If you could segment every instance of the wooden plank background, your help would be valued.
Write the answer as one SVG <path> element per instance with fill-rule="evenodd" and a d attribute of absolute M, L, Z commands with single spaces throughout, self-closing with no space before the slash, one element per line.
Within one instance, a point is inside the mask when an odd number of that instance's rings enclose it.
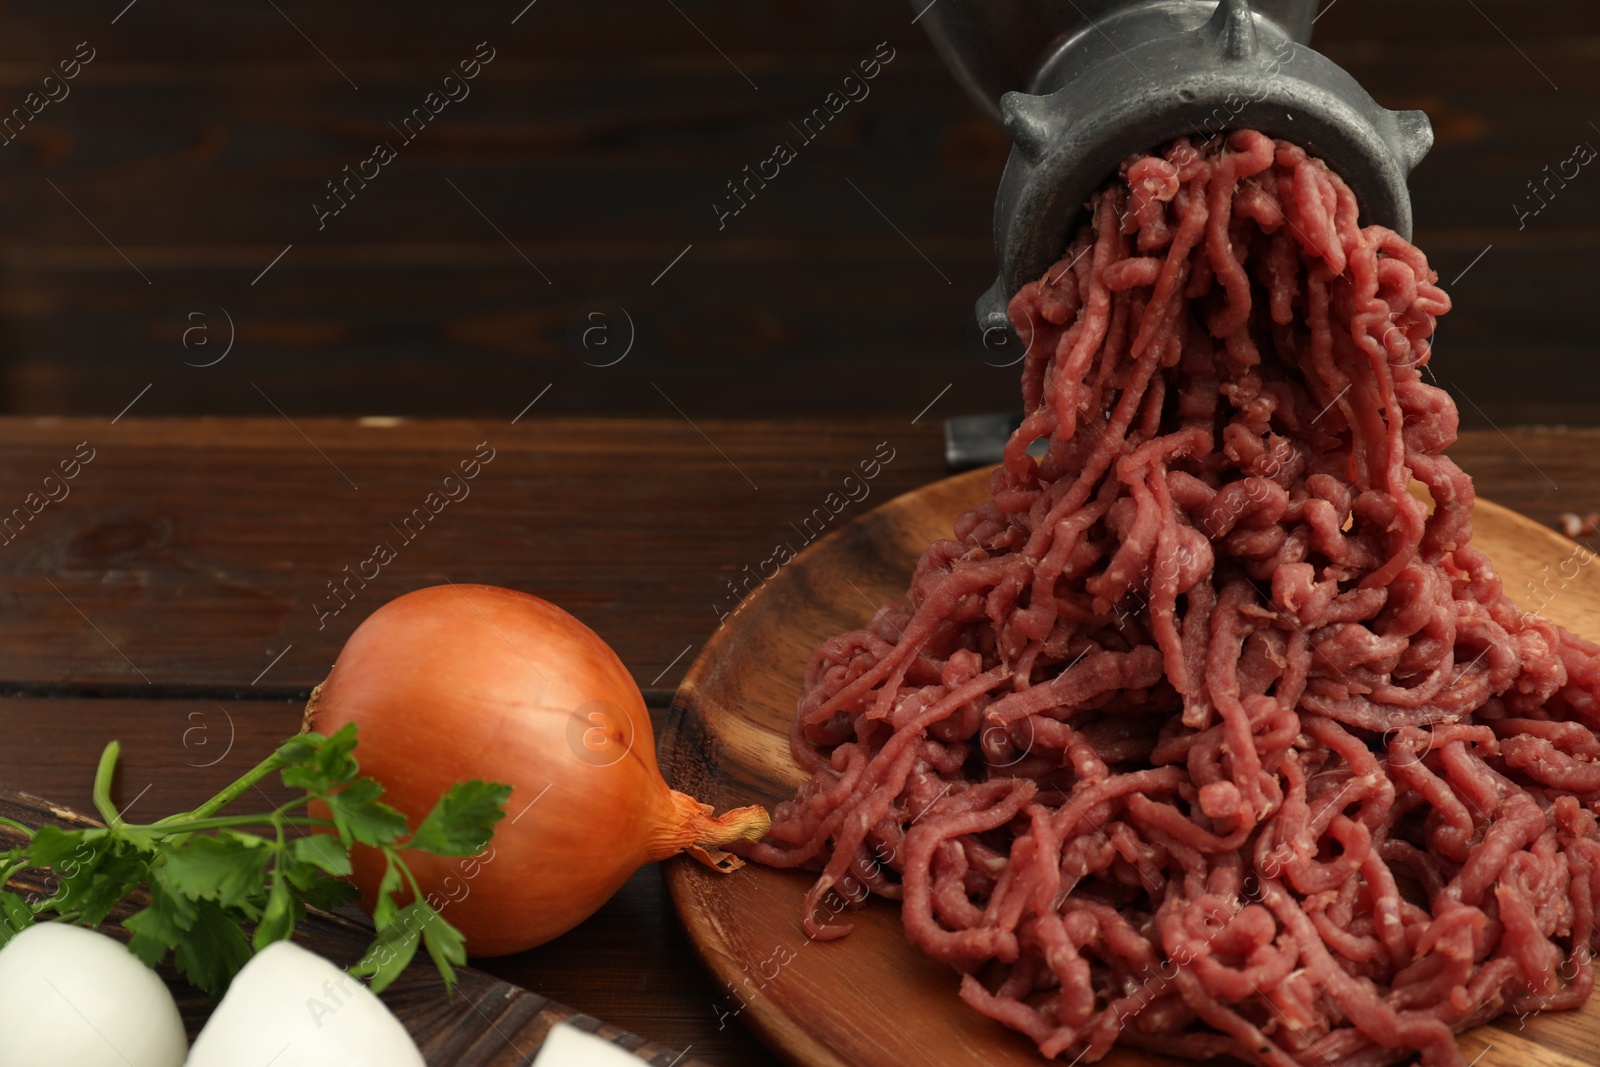
<path fill-rule="evenodd" d="M 0 145 L 0 412 L 114 415 L 140 393 L 139 414 L 404 414 L 508 418 L 547 384 L 549 412 L 707 418 L 858 412 L 916 413 L 935 390 L 952 384 L 949 412 L 1005 409 L 1015 404 L 1015 372 L 985 365 L 971 341 L 968 308 L 993 274 L 989 212 L 1007 146 L 948 77 L 904 3 L 777 0 L 498 0 L 470 3 L 147 0 L 8 0 L 0 8 L 0 116 L 10 112 L 84 41 L 96 56 L 11 143 Z M 1419 240 L 1449 283 L 1458 308 L 1442 329 L 1437 373 L 1457 391 L 1467 424 L 1600 420 L 1600 377 L 1589 372 L 1600 306 L 1591 297 L 1600 269 L 1600 176 L 1584 170 L 1520 231 L 1514 205 L 1581 140 L 1600 146 L 1600 10 L 1581 0 L 1526 5 L 1509 0 L 1333 0 L 1318 19 L 1314 41 L 1388 105 L 1426 108 L 1439 141 L 1413 178 Z M 711 203 L 882 41 L 895 51 L 865 100 L 850 107 L 720 232 Z M 320 232 L 312 205 L 344 168 L 362 161 L 483 40 L 495 51 L 464 100 L 451 104 Z M 586 352 L 574 338 L 598 322 L 611 347 Z"/>
<path fill-rule="evenodd" d="M 648 697 L 664 703 L 705 638 L 754 583 L 780 540 L 794 547 L 946 472 L 936 419 L 821 422 L 553 419 L 536 409 L 515 425 L 438 421 L 376 425 L 348 420 L 279 418 L 214 420 L 1 419 L 0 524 L 0 685 L 15 693 L 250 698 L 303 695 L 324 676 L 355 625 L 386 600 L 428 584 L 480 582 L 528 590 L 565 607 L 612 643 Z M 15 512 L 85 440 L 94 451 L 61 498 L 19 527 Z M 446 491 L 443 479 L 476 455 L 489 456 L 460 500 L 426 511 L 427 494 Z M 371 582 L 373 550 L 382 542 L 396 554 Z"/>

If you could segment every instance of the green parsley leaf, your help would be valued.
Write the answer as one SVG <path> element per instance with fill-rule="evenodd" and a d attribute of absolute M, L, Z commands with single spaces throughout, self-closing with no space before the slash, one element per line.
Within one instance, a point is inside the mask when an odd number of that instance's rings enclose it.
<path fill-rule="evenodd" d="M 25 856 L 28 850 L 27 843 L 8 850 L 0 851 L 0 873 L 8 870 Z M 0 818 L 0 827 L 4 827 L 8 821 Z"/>
<path fill-rule="evenodd" d="M 310 762 L 328 739 L 322 734 L 310 730 L 292 736 L 281 742 L 274 755 L 285 767 Z"/>
<path fill-rule="evenodd" d="M 64 830 L 55 825 L 47 824 L 39 828 L 28 848 L 28 855 L 31 863 L 54 870 L 59 876 L 66 873 L 63 868 L 93 862 L 98 849 L 98 844 L 110 836 L 111 831 L 104 829 Z"/>
<path fill-rule="evenodd" d="M 280 873 L 292 889 L 296 905 L 296 923 L 303 917 L 305 905 L 331 910 L 359 899 L 359 891 L 342 875 L 335 877 L 325 873 L 329 868 L 350 871 L 348 854 L 333 834 L 314 834 L 290 841 L 284 855 L 278 860 Z M 309 862 L 302 855 L 316 862 Z"/>
<path fill-rule="evenodd" d="M 460 931 L 444 920 L 438 911 L 424 901 L 414 901 L 397 911 L 392 923 L 380 931 L 366 957 L 351 969 L 351 973 L 361 977 L 371 976 L 371 990 L 378 994 L 395 980 L 414 957 L 419 941 L 424 944 L 446 983 L 447 992 L 453 991 L 455 980 L 453 965 L 464 965 L 466 958 L 464 938 Z"/>
<path fill-rule="evenodd" d="M 161 848 L 161 835 L 148 829 L 123 825 L 111 833 L 130 849 L 152 858 Z"/>
<path fill-rule="evenodd" d="M 164 873 L 169 886 L 191 900 L 216 902 L 224 907 L 240 907 L 253 895 L 261 892 L 264 874 L 272 856 L 272 850 L 263 839 L 251 835 L 223 832 L 215 836 L 197 836 L 166 854 Z"/>
<path fill-rule="evenodd" d="M 282 771 L 282 779 L 286 785 L 319 794 L 331 792 L 355 779 L 360 770 L 352 753 L 358 740 L 354 723 L 347 725 L 330 737 L 309 733 L 291 739 L 278 749 L 279 756 L 291 764 Z"/>
<path fill-rule="evenodd" d="M 253 938 L 253 948 L 258 951 L 275 942 L 288 938 L 292 934 L 295 918 L 294 900 L 287 880 L 278 872 L 274 878 L 267 902 Z"/>
<path fill-rule="evenodd" d="M 327 911 L 331 911 L 360 899 L 360 892 L 349 882 L 341 878 L 335 878 L 316 872 L 308 885 L 294 884 L 300 899 L 305 905 Z M 304 907 L 297 912 L 297 923 L 303 917 Z"/>
<path fill-rule="evenodd" d="M 385 872 L 380 882 L 374 905 L 373 914 L 375 926 L 380 930 L 389 926 L 394 920 L 397 910 L 397 905 L 394 898 L 401 886 L 401 863 L 392 849 L 384 848 L 386 863 Z"/>
<path fill-rule="evenodd" d="M 424 943 L 431 957 L 444 979 L 447 993 L 453 993 L 456 977 L 452 965 L 461 966 L 466 962 L 465 942 L 464 935 L 425 902 L 421 906 L 431 914 L 423 928 Z"/>
<path fill-rule="evenodd" d="M 294 861 L 310 864 L 334 876 L 350 876 L 353 871 L 348 850 L 333 835 L 325 833 L 314 833 L 289 841 L 289 852 Z"/>
<path fill-rule="evenodd" d="M 412 833 L 404 814 L 382 802 L 383 786 L 361 774 L 355 755 L 357 729 L 351 724 L 329 737 L 307 732 L 290 739 L 237 782 L 194 810 L 142 826 L 124 823 L 110 806 L 109 791 L 119 749 L 109 745 L 94 776 L 97 807 L 113 825 L 77 830 L 48 825 L 35 832 L 17 825 L 28 841 L 0 854 L 0 874 L 25 865 L 50 869 L 59 887 L 45 902 L 31 905 L 0 887 L 0 946 L 35 920 L 35 910 L 96 926 L 141 883 L 149 884 L 149 904 L 124 920 L 134 954 L 153 967 L 171 955 L 181 974 L 216 1000 L 252 955 L 252 939 L 243 928 L 253 923 L 255 950 L 290 936 L 309 908 L 333 908 L 357 899 L 350 850 L 357 843 L 381 849 L 387 865 L 373 906 L 378 935 L 353 973 L 371 977 L 373 990 L 383 990 L 407 967 L 422 944 L 451 989 L 467 954 L 463 935 L 423 899 L 401 907 L 396 900 L 413 881 L 401 853 L 408 848 L 437 855 L 482 856 L 511 792 L 509 786 L 481 781 L 460 782 L 445 794 Z M 254 784 L 273 772 L 310 795 L 294 803 L 253 815 L 218 815 Z M 308 799 L 326 804 L 335 833 L 295 810 Z"/>
<path fill-rule="evenodd" d="M 406 846 L 444 856 L 469 856 L 481 851 L 491 838 L 495 825 L 505 816 L 505 805 L 512 791 L 509 785 L 478 780 L 457 783 L 441 798 L 416 829 Z"/>
<path fill-rule="evenodd" d="M 378 801 L 384 790 L 377 782 L 367 778 L 359 778 L 340 791 L 324 797 L 329 808 L 341 839 L 347 846 L 355 842 L 372 846 L 390 845 L 406 835 L 409 829 L 406 818 L 393 808 Z"/>
<path fill-rule="evenodd" d="M 427 918 L 425 914 L 416 914 L 417 904 L 411 904 L 399 912 L 395 921 L 380 931 L 363 959 L 349 970 L 356 977 L 371 977 L 370 987 L 374 993 L 379 993 L 395 980 L 415 955 Z M 426 904 L 419 904 L 428 914 L 433 912 Z"/>
<path fill-rule="evenodd" d="M 47 836 L 46 851 L 54 861 L 48 864 L 58 879 L 59 887 L 50 899 L 49 908 L 59 914 L 76 912 L 78 920 L 86 925 L 99 926 L 114 907 L 147 878 L 148 860 L 138 849 L 107 831 L 67 831 L 61 836 L 84 835 L 71 850 L 63 853 L 67 843 Z"/>
<path fill-rule="evenodd" d="M 187 897 L 171 888 L 164 876 L 164 869 L 158 868 L 150 880 L 150 905 L 123 920 L 122 925 L 133 934 L 129 947 L 148 966 L 157 967 L 165 957 L 167 951 L 180 945 L 197 918 L 197 908 Z"/>
<path fill-rule="evenodd" d="M 194 985 L 207 993 L 214 1002 L 220 999 L 232 979 L 251 957 L 250 945 L 239 925 L 220 905 L 208 900 L 196 903 L 196 915 L 193 923 L 175 947 L 174 961 L 179 971 Z"/>
<path fill-rule="evenodd" d="M 12 937 L 33 924 L 34 917 L 31 909 L 18 895 L 0 888 L 0 947 L 4 946 Z"/>

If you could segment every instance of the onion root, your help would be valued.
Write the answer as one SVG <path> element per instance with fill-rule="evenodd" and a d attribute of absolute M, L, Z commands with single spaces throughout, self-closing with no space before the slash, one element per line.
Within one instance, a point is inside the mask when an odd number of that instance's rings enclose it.
<path fill-rule="evenodd" d="M 723 873 L 729 873 L 743 866 L 742 860 L 725 851 L 725 847 L 740 841 L 757 842 L 770 830 L 771 820 L 769 813 L 761 806 L 749 806 L 732 809 L 719 816 L 715 815 L 713 807 L 674 789 L 669 795 L 676 811 L 673 824 L 663 828 L 659 842 L 652 848 L 657 861 L 684 851 L 706 866 Z"/>

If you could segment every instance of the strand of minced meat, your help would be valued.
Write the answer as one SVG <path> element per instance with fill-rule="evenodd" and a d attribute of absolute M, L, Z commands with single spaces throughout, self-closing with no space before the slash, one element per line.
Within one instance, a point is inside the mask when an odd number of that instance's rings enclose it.
<path fill-rule="evenodd" d="M 809 935 L 828 940 L 849 931 L 828 916 L 872 893 L 901 900 L 908 939 L 961 972 L 960 995 L 975 1008 L 1033 1037 L 1043 1054 L 1098 1059 L 1117 1041 L 1196 1058 L 1225 1054 L 1269 1065 L 1461 1064 L 1452 1033 L 1504 1012 L 1573 1007 L 1588 997 L 1600 878 L 1600 741 L 1600 649 L 1509 603 L 1488 560 L 1470 546 L 1472 483 L 1441 451 L 1457 433 L 1452 400 L 1422 379 L 1436 317 L 1450 306 L 1420 251 L 1388 229 L 1357 225 L 1357 203 L 1341 179 L 1295 145 L 1246 131 L 1130 160 L 1092 205 L 1093 216 L 1059 263 L 1013 298 L 1009 315 L 1025 343 L 1024 419 L 991 481 L 993 499 L 958 519 L 954 539 L 930 546 L 914 573 L 907 606 L 885 606 L 864 629 L 828 640 L 810 662 L 790 747 L 811 777 L 749 854 L 769 864 L 821 868 L 803 919 Z M 1433 510 L 1407 491 L 1413 478 L 1427 485 Z M 1027 447 L 1044 436 L 1049 451 L 1036 463 Z"/>

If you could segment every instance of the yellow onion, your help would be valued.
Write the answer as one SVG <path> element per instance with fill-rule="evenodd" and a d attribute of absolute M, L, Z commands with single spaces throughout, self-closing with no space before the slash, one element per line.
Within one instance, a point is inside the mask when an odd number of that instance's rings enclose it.
<path fill-rule="evenodd" d="M 425 897 L 465 936 L 469 953 L 485 957 L 521 951 L 548 941 L 592 915 L 640 866 L 687 850 L 724 871 L 739 865 L 721 847 L 763 837 L 771 821 L 761 807 L 737 808 L 717 818 L 710 807 L 668 787 L 658 768 L 649 716 L 637 686 L 613 650 L 572 615 L 537 597 L 508 589 L 479 585 L 445 585 L 410 592 L 377 609 L 350 637 L 327 678 L 313 693 L 306 712 L 306 727 L 328 736 L 350 722 L 357 724 L 360 769 L 385 787 L 385 799 L 416 825 L 439 797 L 458 781 L 480 779 L 509 783 L 514 789 L 488 848 L 473 858 L 452 858 L 410 850 L 403 855 Z M 358 845 L 353 852 L 354 881 L 370 911 L 385 867 L 381 852 Z"/>

